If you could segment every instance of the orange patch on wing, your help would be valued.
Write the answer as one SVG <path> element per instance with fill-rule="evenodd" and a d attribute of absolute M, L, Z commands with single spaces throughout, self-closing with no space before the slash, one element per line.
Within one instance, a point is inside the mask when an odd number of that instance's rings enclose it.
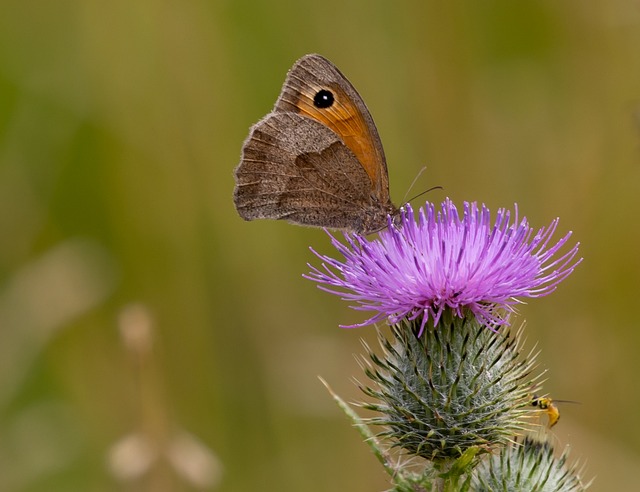
<path fill-rule="evenodd" d="M 335 87 L 331 87 L 335 100 L 334 104 L 328 108 L 317 108 L 314 104 L 314 94 L 322 88 L 318 87 L 302 92 L 296 104 L 300 113 L 324 124 L 341 137 L 344 142 L 355 155 L 371 179 L 373 191 L 377 189 L 381 178 L 382 164 L 383 157 L 379 155 L 373 143 L 373 137 L 370 132 L 364 118 L 358 109 L 341 89 Z"/>

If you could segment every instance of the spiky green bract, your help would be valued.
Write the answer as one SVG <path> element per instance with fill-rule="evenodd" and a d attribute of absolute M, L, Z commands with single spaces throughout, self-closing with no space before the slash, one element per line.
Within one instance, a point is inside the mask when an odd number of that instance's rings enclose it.
<path fill-rule="evenodd" d="M 384 353 L 380 357 L 367 347 L 369 359 L 363 360 L 364 372 L 374 384 L 370 386 L 361 385 L 361 389 L 374 400 L 361 406 L 379 412 L 379 416 L 368 419 L 368 423 L 386 427 L 379 435 L 390 439 L 392 446 L 403 448 L 407 452 L 438 463 L 458 458 L 471 447 L 477 447 L 486 452 L 511 441 L 514 435 L 527 429 L 527 411 L 522 404 L 536 377 L 532 377 L 536 355 L 522 356 L 517 337 L 513 337 L 506 327 L 497 332 L 488 330 L 471 315 L 462 318 L 452 315 L 443 316 L 435 329 L 430 321 L 421 337 L 416 336 L 422 327 L 422 320 L 404 321 L 393 326 L 391 340 L 379 335 L 379 341 Z"/>
<path fill-rule="evenodd" d="M 472 478 L 472 491 L 477 492 L 505 491 L 514 492 L 576 492 L 586 490 L 590 484 L 583 484 L 580 477 L 581 470 L 575 464 L 567 465 L 568 453 L 566 449 L 559 458 L 555 458 L 552 445 L 547 442 L 541 442 L 531 438 L 525 438 L 522 442 L 504 448 L 499 455 L 490 456 L 475 469 Z"/>

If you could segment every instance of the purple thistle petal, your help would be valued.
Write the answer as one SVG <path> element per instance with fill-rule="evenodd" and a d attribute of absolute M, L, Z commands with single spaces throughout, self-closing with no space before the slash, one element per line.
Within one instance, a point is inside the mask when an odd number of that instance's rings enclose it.
<path fill-rule="evenodd" d="M 416 220 L 409 204 L 401 211 L 400 226 L 395 226 L 390 216 L 388 228 L 372 241 L 357 235 L 344 234 L 345 244 L 329 233 L 333 245 L 343 257 L 344 262 L 312 251 L 322 262 L 320 267 L 309 266 L 311 270 L 305 277 L 319 283 L 320 288 L 354 303 L 353 309 L 375 312 L 368 320 L 348 327 L 358 327 L 385 320 L 393 324 L 406 317 L 411 320 L 422 317 L 422 327 L 431 318 L 436 325 L 446 309 L 461 317 L 469 310 L 483 323 L 492 328 L 508 322 L 508 316 L 523 297 L 539 297 L 549 294 L 569 275 L 582 260 L 574 260 L 580 243 L 561 256 L 556 255 L 571 237 L 571 231 L 548 248 L 558 225 L 558 219 L 534 233 L 526 218 L 519 219 L 516 205 L 513 221 L 509 210 L 499 209 L 492 225 L 490 210 L 484 205 L 465 202 L 461 218 L 453 203 L 448 198 L 437 212 L 430 202 L 420 209 Z"/>

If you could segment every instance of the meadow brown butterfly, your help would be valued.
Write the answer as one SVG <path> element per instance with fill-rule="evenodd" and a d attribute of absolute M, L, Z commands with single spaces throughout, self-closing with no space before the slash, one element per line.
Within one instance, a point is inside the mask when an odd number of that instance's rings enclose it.
<path fill-rule="evenodd" d="M 381 142 L 373 120 L 364 102 L 346 77 L 328 60 L 316 53 L 300 58 L 289 71 L 273 111 L 253 126 L 242 148 L 241 162 L 235 170 L 236 186 L 234 192 L 234 202 L 239 215 L 246 220 L 266 218 L 284 220 L 303 225 L 341 229 L 361 234 L 369 234 L 387 227 L 387 214 L 396 215 L 398 209 L 390 202 L 387 166 Z"/>

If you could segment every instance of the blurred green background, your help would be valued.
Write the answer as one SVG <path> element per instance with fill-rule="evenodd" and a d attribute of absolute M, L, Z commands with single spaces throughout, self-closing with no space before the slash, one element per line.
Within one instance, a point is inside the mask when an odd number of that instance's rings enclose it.
<path fill-rule="evenodd" d="M 392 198 L 399 205 L 422 166 L 427 168 L 410 194 L 441 184 L 428 199 L 478 200 L 492 208 L 518 206 L 536 228 L 560 216 L 560 234 L 572 229 L 585 260 L 551 297 L 533 300 L 521 309 L 530 348 L 537 342 L 549 380 L 544 387 L 555 398 L 577 400 L 582 404 L 561 406 L 562 420 L 552 433 L 558 445 L 572 444 L 572 457 L 587 461 L 586 477 L 597 476 L 593 491 L 635 490 L 640 457 L 639 326 L 637 308 L 640 272 L 638 209 L 640 198 L 640 4 L 636 0 L 444 2 L 426 1 L 187 1 L 3 0 L 0 29 L 0 491 L 251 491 L 384 490 L 388 483 L 380 467 L 316 378 L 320 374 L 348 401 L 360 398 L 352 379 L 362 374 L 352 354 L 361 352 L 360 338 L 375 344 L 374 329 L 340 330 L 337 324 L 361 321 L 364 316 L 300 277 L 314 259 L 307 246 L 330 252 L 324 232 L 271 221 L 243 222 L 232 206 L 233 174 L 248 127 L 271 109 L 290 65 L 304 53 L 319 52 L 334 61 L 360 91 L 377 123 L 388 158 Z"/>

